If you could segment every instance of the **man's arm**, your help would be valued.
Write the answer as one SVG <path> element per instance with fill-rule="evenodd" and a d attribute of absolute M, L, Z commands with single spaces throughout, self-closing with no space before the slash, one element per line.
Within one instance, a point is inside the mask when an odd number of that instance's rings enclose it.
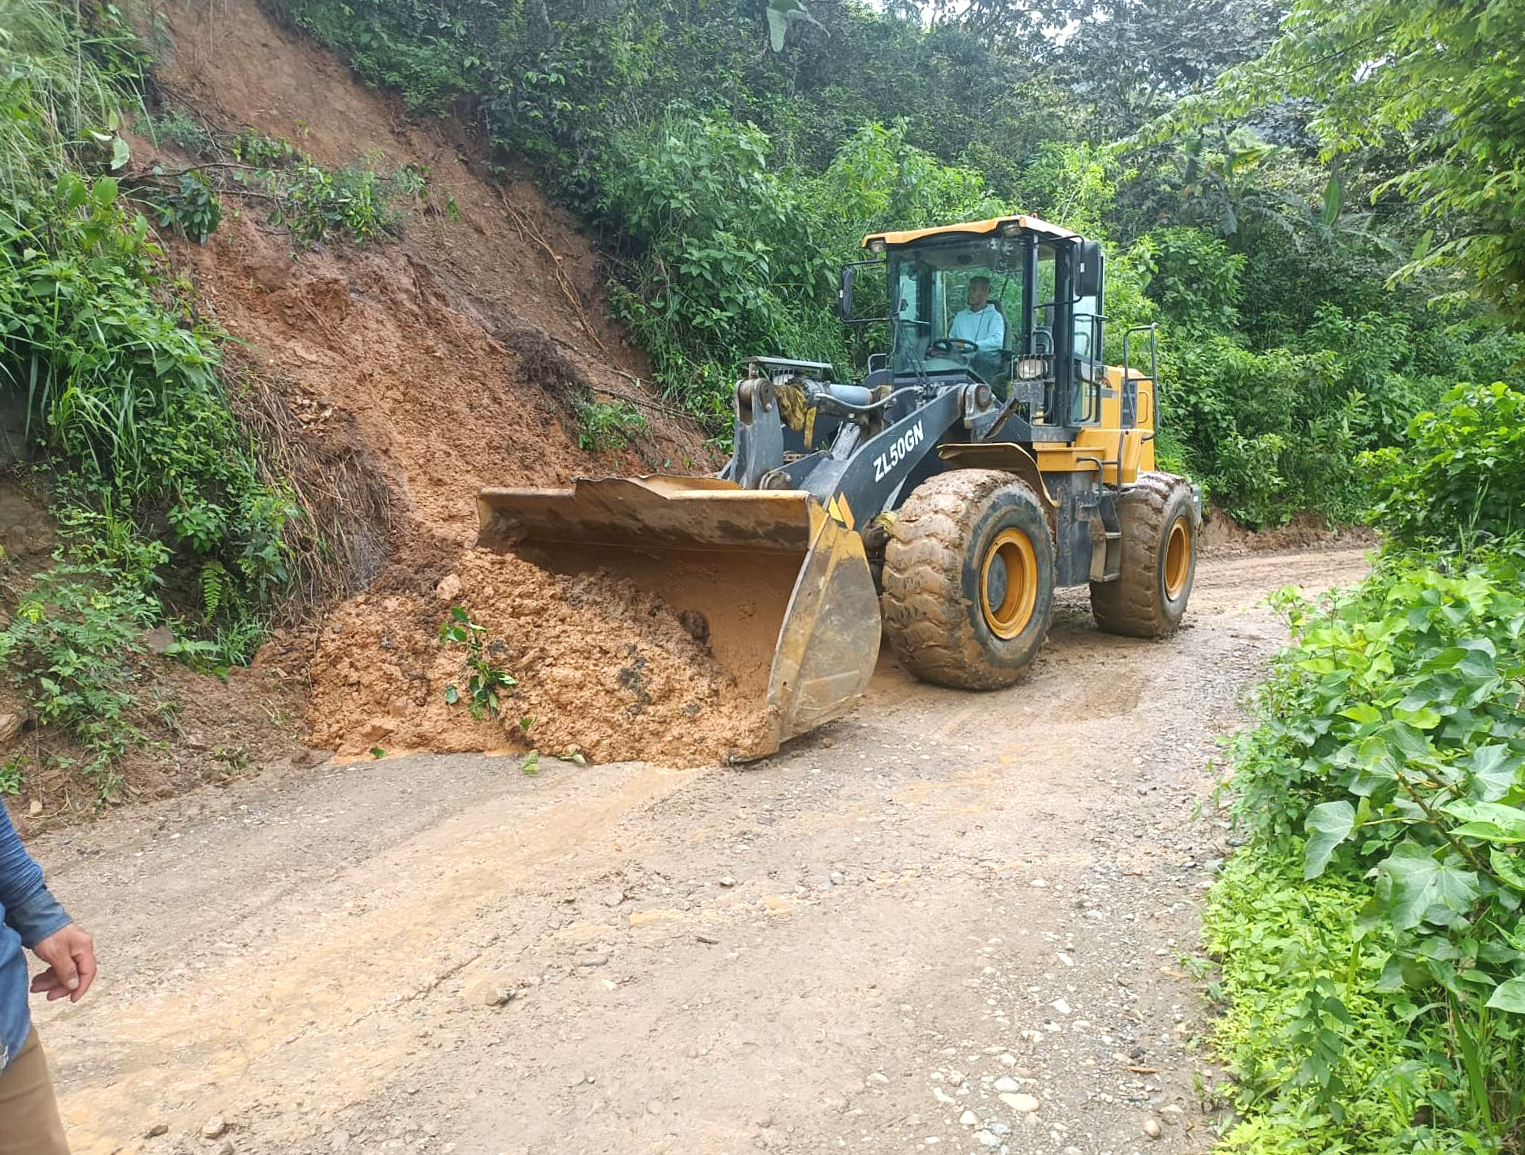
<path fill-rule="evenodd" d="M 27 854 L 4 806 L 0 804 L 0 904 L 4 909 L 4 921 L 20 935 L 24 946 L 30 948 L 70 923 L 70 918 L 49 892 L 44 884 L 42 868 Z"/>
<path fill-rule="evenodd" d="M 999 352 L 1004 345 L 1005 329 L 1005 318 L 999 311 L 991 309 L 993 320 L 983 327 L 986 331 L 976 342 L 981 352 Z"/>
<path fill-rule="evenodd" d="M 0 905 L 4 911 L 4 922 L 19 934 L 23 944 L 48 966 L 30 983 L 32 993 L 46 993 L 49 1001 L 67 996 L 75 1003 L 85 996 L 97 972 L 92 937 L 73 921 L 44 885 L 41 867 L 27 854 L 3 804 L 0 804 Z"/>

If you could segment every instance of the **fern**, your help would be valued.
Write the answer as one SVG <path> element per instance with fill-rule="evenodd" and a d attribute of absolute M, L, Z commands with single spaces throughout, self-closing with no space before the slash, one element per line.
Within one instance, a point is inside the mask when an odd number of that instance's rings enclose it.
<path fill-rule="evenodd" d="M 235 595 L 228 572 L 221 562 L 214 559 L 204 562 L 200 572 L 200 584 L 203 603 L 204 620 L 210 621 L 216 617 L 220 609 L 229 603 L 230 599 Z"/>

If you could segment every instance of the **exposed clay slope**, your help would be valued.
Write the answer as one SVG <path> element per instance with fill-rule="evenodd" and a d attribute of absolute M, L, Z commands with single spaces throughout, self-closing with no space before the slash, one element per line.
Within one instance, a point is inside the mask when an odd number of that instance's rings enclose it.
<path fill-rule="evenodd" d="M 198 284 L 222 324 L 247 343 L 260 369 L 283 382 L 287 401 L 309 437 L 338 436 L 361 444 L 388 486 L 394 526 L 389 552 L 393 563 L 408 564 L 468 545 L 475 533 L 475 493 L 483 484 L 547 484 L 599 466 L 578 449 L 557 400 L 520 379 L 517 356 L 475 321 L 452 307 L 428 267 L 396 248 L 371 248 L 288 256 L 284 239 L 263 234 L 251 216 L 225 221 L 205 246 L 190 253 Z"/>
<path fill-rule="evenodd" d="M 420 213 L 409 221 L 401 252 L 428 267 L 460 311 L 492 328 L 499 319 L 540 329 L 599 384 L 636 392 L 627 374 L 643 375 L 645 360 L 605 318 L 598 258 L 570 214 L 549 204 L 528 180 L 511 180 L 503 189 L 487 184 L 470 171 L 452 125 L 411 125 L 394 102 L 363 86 L 332 56 L 276 24 L 251 0 L 211 0 L 207 4 L 173 5 L 167 10 L 174 48 L 159 72 L 165 88 L 215 122 L 290 141 L 328 167 L 360 161 L 381 172 L 412 164 L 426 171 L 434 205 L 453 198 L 458 214 Z"/>
<path fill-rule="evenodd" d="M 428 205 L 454 208 L 414 212 L 398 245 L 328 245 L 294 254 L 288 238 L 265 227 L 256 201 L 186 254 L 201 292 L 223 326 L 248 345 L 247 366 L 292 414 L 289 433 L 334 455 L 351 448 L 386 487 L 388 528 L 353 578 L 367 588 L 334 608 L 316 634 L 289 634 L 265 649 L 262 666 L 311 676 L 310 741 L 352 756 L 371 750 L 477 750 L 525 743 L 519 718 L 534 718 L 528 740 L 552 752 L 577 746 L 597 761 L 646 757 L 691 765 L 753 750 L 756 707 L 660 602 L 612 579 L 554 577 L 522 561 L 474 551 L 477 490 L 486 485 L 554 485 L 578 474 L 645 472 L 702 456 L 700 438 L 653 413 L 647 454 L 591 455 L 579 449 L 567 391 L 639 397 L 642 362 L 604 319 L 595 254 L 570 221 L 523 181 L 501 189 L 479 181 L 442 129 L 408 125 L 385 98 L 358 85 L 333 59 L 274 24 L 251 0 L 173 11 L 174 56 L 162 73 L 167 91 L 226 131 L 246 129 L 291 141 L 328 167 L 360 162 L 382 173 L 410 164 L 428 172 Z M 444 704 L 445 686 L 463 681 L 460 652 L 442 647 L 436 631 L 450 604 L 441 587 L 491 630 L 496 662 L 522 678 L 501 724 Z"/>

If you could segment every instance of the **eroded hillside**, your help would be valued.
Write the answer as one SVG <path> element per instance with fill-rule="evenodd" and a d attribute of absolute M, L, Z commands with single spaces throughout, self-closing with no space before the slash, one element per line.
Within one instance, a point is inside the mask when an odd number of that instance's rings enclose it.
<path fill-rule="evenodd" d="M 608 653 L 600 615 L 581 592 L 565 623 L 523 620 L 520 631 L 555 638 L 575 666 L 581 641 L 588 649 L 582 673 L 554 693 L 524 685 L 525 702 L 503 705 L 508 728 L 444 705 L 444 691 L 460 661 L 443 651 L 435 630 L 461 592 L 457 572 L 477 575 L 473 593 L 509 604 L 529 587 L 520 563 L 463 557 L 476 534 L 476 491 L 486 485 L 553 485 L 581 473 L 692 471 L 703 457 L 701 438 L 669 419 L 642 387 L 643 361 L 605 317 L 597 257 L 573 223 L 523 180 L 487 183 L 452 126 L 409 124 L 383 96 L 359 86 L 336 62 L 272 22 L 251 0 L 180 14 L 173 23 L 174 51 L 162 73 L 171 99 L 201 111 L 213 128 L 290 141 L 326 167 L 418 172 L 427 180 L 396 244 L 294 249 L 289 238 L 264 227 L 253 205 L 186 252 L 199 290 L 231 333 L 247 344 L 250 373 L 275 393 L 278 431 L 302 443 L 290 457 L 292 472 L 322 490 L 341 461 L 379 481 L 382 502 L 366 502 L 343 524 L 351 545 L 353 596 L 327 614 L 319 628 L 285 630 L 261 655 L 260 666 L 311 675 L 311 741 L 349 755 L 409 749 L 484 749 L 527 740 L 518 719 L 528 715 L 557 745 L 623 756 L 647 754 L 645 718 L 624 742 L 617 738 L 635 696 Z M 579 418 L 589 403 L 634 402 L 643 418 L 621 450 L 593 452 Z M 671 663 L 680 641 L 692 643 L 673 621 L 665 633 L 634 630 L 615 658 Z M 693 699 L 707 704 L 722 697 L 711 658 L 687 654 Z M 494 635 L 522 654 L 535 648 L 504 619 Z M 613 718 L 579 741 L 578 718 Z M 467 606 L 474 616 L 499 620 L 496 605 Z M 607 622 L 623 616 L 611 601 Z"/>
<path fill-rule="evenodd" d="M 156 222 L 187 307 L 226 330 L 223 376 L 274 480 L 292 486 L 306 538 L 285 622 L 250 670 L 223 682 L 161 656 L 171 637 L 152 637 L 136 669 L 145 743 L 120 757 L 121 797 L 161 794 L 279 759 L 310 760 L 299 740 L 357 751 L 392 747 L 387 719 L 406 702 L 393 689 L 398 680 L 428 706 L 433 731 L 410 728 L 418 744 L 455 748 L 501 747 L 510 739 L 457 711 L 437 711 L 443 686 L 424 684 L 391 653 L 400 597 L 409 601 L 407 652 L 438 654 L 436 627 L 450 603 L 435 590 L 475 540 L 477 490 L 486 485 L 555 485 L 578 475 L 693 471 L 712 467 L 701 436 L 647 390 L 645 361 L 607 318 L 598 256 L 571 216 L 549 204 L 529 181 L 488 168 L 458 125 L 411 122 L 384 96 L 363 86 L 334 58 L 274 23 L 252 0 L 171 6 L 146 35 L 155 56 L 149 114 L 123 132 L 133 150 L 120 182 L 143 197 L 189 176 L 215 190 L 222 218 L 199 244 Z M 410 191 L 391 202 L 386 230 L 360 241 L 336 228 L 317 238 L 299 234 L 246 161 L 248 141 L 316 174 L 372 173 Z M 90 787 L 73 781 L 71 740 L 7 687 L 0 694 L 9 766 L 25 769 L 22 810 L 41 817 L 90 806 Z M 48 561 L 32 537 L 57 542 L 39 499 L 6 481 L 5 502 L 28 515 L 6 520 L 2 555 L 17 589 Z M 318 700 L 330 713 L 309 720 L 310 669 L 323 644 Z"/>
<path fill-rule="evenodd" d="M 275 24 L 250 0 L 175 10 L 162 78 L 170 99 L 188 105 L 215 127 L 289 141 L 329 169 L 359 164 L 382 173 L 411 168 L 428 182 L 397 244 L 301 246 L 263 224 L 254 201 L 187 254 L 199 290 L 263 373 L 277 380 L 304 429 L 319 440 L 338 440 L 366 451 L 388 487 L 394 524 L 388 554 L 402 561 L 430 543 L 458 544 L 475 533 L 475 489 L 485 484 L 546 484 L 591 470 L 651 467 L 698 453 L 698 438 L 654 414 L 639 455 L 591 454 L 580 447 L 573 401 L 589 395 L 652 402 L 640 384 L 643 361 L 605 318 L 596 254 L 567 215 L 554 208 L 525 180 L 490 185 L 473 172 L 451 125 L 412 125 L 384 97 L 357 84 L 338 62 Z"/>

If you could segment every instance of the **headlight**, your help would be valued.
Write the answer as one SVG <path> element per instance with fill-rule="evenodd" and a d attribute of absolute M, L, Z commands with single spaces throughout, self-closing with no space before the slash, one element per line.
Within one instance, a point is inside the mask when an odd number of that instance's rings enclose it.
<path fill-rule="evenodd" d="M 1022 380 L 1037 380 L 1046 376 L 1047 370 L 1047 358 L 1040 356 L 1026 356 L 1018 359 L 1015 369 L 1016 378 Z"/>

